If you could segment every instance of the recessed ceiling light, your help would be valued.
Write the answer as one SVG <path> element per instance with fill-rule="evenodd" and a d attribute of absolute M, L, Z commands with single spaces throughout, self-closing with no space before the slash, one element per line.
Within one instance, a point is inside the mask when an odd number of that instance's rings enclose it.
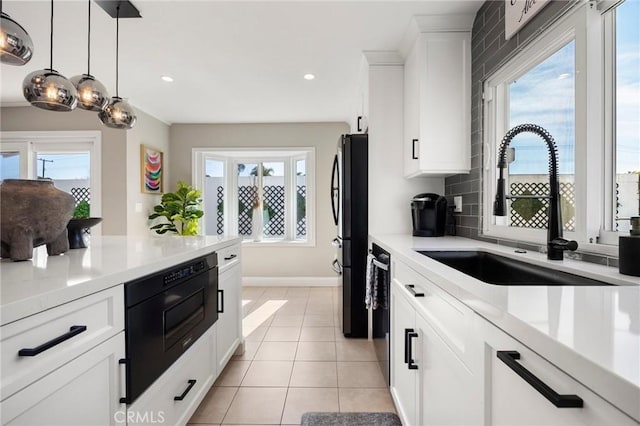
<path fill-rule="evenodd" d="M 172 82 L 175 80 L 172 77 L 168 76 L 163 76 L 161 77 L 163 81 L 168 82 Z"/>
<path fill-rule="evenodd" d="M 315 75 L 310 73 L 304 75 L 304 79 L 308 80 L 312 80 L 315 79 Z"/>

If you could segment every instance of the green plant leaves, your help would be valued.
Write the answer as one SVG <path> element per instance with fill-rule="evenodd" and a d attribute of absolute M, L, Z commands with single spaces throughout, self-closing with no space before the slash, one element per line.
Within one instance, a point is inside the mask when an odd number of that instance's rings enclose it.
<path fill-rule="evenodd" d="M 182 235 L 197 235 L 198 225 L 198 220 L 205 214 L 200 208 L 202 203 L 201 192 L 185 182 L 179 181 L 177 184 L 177 191 L 173 193 L 169 192 L 162 195 L 161 204 L 154 206 L 154 213 L 148 216 L 149 220 L 161 217 L 167 218 L 168 223 L 155 224 L 150 228 L 159 234 L 163 234 L 167 232 L 173 232 Z"/>

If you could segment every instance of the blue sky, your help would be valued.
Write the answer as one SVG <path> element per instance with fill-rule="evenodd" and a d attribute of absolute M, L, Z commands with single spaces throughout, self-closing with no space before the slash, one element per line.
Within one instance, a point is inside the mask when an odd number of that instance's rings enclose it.
<path fill-rule="evenodd" d="M 510 127 L 525 123 L 532 123 L 540 125 L 549 131 L 554 138 L 559 152 L 560 174 L 573 174 L 575 169 L 574 158 L 574 145 L 575 141 L 574 126 L 575 109 L 573 104 L 575 76 L 574 57 L 574 43 L 571 42 L 523 76 L 510 84 Z M 617 109 L 617 174 L 640 169 L 640 1 L 628 0 L 617 9 L 617 61 L 616 65 L 617 73 L 616 105 Z M 547 153 L 546 146 L 538 136 L 523 133 L 512 141 L 511 146 L 516 148 L 516 161 L 511 164 L 509 172 L 513 174 L 543 174 L 548 172 Z"/>
<path fill-rule="evenodd" d="M 87 179 L 89 176 L 89 153 L 75 153 L 73 154 L 38 154 L 37 158 L 53 161 L 45 163 L 45 177 L 54 179 Z M 0 158 L 0 176 L 3 178 L 15 178 L 19 177 L 19 157 L 16 155 L 3 156 Z M 37 176 L 42 176 L 42 162 L 37 160 Z"/>

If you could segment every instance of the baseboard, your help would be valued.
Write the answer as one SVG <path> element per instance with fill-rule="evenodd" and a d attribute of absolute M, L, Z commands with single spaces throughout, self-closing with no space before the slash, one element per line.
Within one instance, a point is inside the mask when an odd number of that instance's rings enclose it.
<path fill-rule="evenodd" d="M 335 287 L 341 285 L 340 277 L 242 277 L 242 285 L 245 286 L 268 287 Z"/>

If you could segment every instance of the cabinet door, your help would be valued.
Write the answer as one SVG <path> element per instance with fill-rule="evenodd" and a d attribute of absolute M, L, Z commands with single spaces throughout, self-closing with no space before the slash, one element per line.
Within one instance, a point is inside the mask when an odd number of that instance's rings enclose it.
<path fill-rule="evenodd" d="M 416 362 L 418 366 L 418 424 L 425 426 L 432 425 L 444 426 L 449 425 L 478 425 L 482 423 L 480 379 L 475 377 L 472 373 L 456 354 L 434 330 L 428 322 L 420 315 L 416 315 L 416 328 L 419 336 L 416 354 Z"/>
<path fill-rule="evenodd" d="M 419 104 L 420 94 L 418 60 L 417 61 L 418 49 L 414 46 L 406 59 L 404 69 L 404 133 L 403 142 L 404 172 L 405 176 L 409 176 L 414 174 L 418 171 L 419 165 L 420 150 L 419 141 L 420 136 L 419 131 Z"/>
<path fill-rule="evenodd" d="M 2 425 L 77 425 L 81 426 L 114 424 L 125 421 L 126 413 L 126 406 L 118 402 L 124 391 L 124 371 L 118 360 L 125 357 L 124 331 L 120 333 L 61 367 L 2 402 Z"/>
<path fill-rule="evenodd" d="M 484 362 L 485 376 L 485 416 L 487 424 L 511 426 L 529 425 L 533 426 L 578 425 L 611 425 L 622 426 L 639 424 L 547 361 L 483 319 L 479 317 L 486 348 Z M 512 354 L 517 353 L 519 358 L 510 362 L 527 369 L 529 376 L 541 381 L 554 393 L 562 395 L 575 395 L 583 401 L 583 406 L 574 408 L 558 408 L 538 391 L 535 386 L 518 375 L 515 370 L 497 357 L 497 351 L 508 351 Z"/>
<path fill-rule="evenodd" d="M 391 389 L 396 407 L 404 425 L 408 426 L 416 424 L 416 370 L 410 369 L 405 360 L 405 352 L 407 348 L 407 343 L 406 335 L 409 329 L 415 331 L 415 310 L 402 294 L 400 284 L 394 279 L 391 295 Z M 416 345 L 414 338 L 414 346 Z"/>
<path fill-rule="evenodd" d="M 230 266 L 219 275 L 219 309 L 220 311 L 217 323 L 217 373 L 219 374 L 232 356 L 240 342 L 241 336 L 241 269 L 238 261 L 234 265 Z"/>

